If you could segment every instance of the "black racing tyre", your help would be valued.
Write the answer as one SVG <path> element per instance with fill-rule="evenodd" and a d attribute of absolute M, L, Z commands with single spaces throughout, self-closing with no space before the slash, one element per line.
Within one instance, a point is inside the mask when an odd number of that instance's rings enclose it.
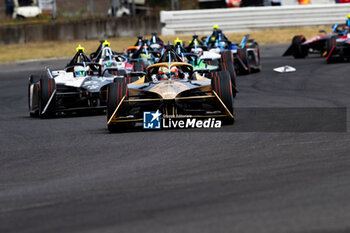
<path fill-rule="evenodd" d="M 139 78 L 138 76 L 132 76 L 128 74 L 126 75 L 125 76 L 125 82 L 128 84 L 136 81 L 140 79 Z"/>
<path fill-rule="evenodd" d="M 211 80 L 212 90 L 215 91 L 227 109 L 233 116 L 234 112 L 234 99 L 233 94 L 232 85 L 229 72 L 227 71 L 222 71 L 218 72 L 212 72 L 213 76 Z M 223 123 L 226 124 L 233 124 L 234 122 L 234 118 L 228 117 L 224 119 Z"/>
<path fill-rule="evenodd" d="M 41 75 L 31 75 L 29 79 L 29 82 L 32 83 L 38 83 L 40 81 Z"/>
<path fill-rule="evenodd" d="M 132 71 L 136 72 L 141 70 L 142 69 L 141 65 L 139 61 L 135 62 L 132 62 L 133 66 L 133 67 Z"/>
<path fill-rule="evenodd" d="M 137 72 L 138 71 L 146 72 L 144 71 L 146 71 L 146 67 L 147 67 L 142 61 L 138 61 L 134 63 L 134 65 L 133 70 Z"/>
<path fill-rule="evenodd" d="M 254 39 L 252 39 L 248 41 L 249 46 L 248 44 L 247 48 L 251 48 L 256 49 L 257 53 L 256 56 L 257 64 L 254 64 L 257 66 L 251 66 L 250 69 L 252 73 L 256 73 L 261 72 L 262 67 L 261 66 L 260 50 L 259 45 Z"/>
<path fill-rule="evenodd" d="M 108 73 L 115 76 L 125 76 L 126 74 L 126 70 L 124 69 L 111 69 L 107 70 Z"/>
<path fill-rule="evenodd" d="M 235 98 L 236 94 L 236 74 L 234 66 L 234 60 L 233 55 L 231 51 L 223 51 L 222 53 L 221 51 L 221 56 L 220 69 L 223 71 L 228 71 L 230 76 L 231 81 L 233 90 L 233 94 Z"/>
<path fill-rule="evenodd" d="M 298 36 L 293 37 L 292 41 L 292 45 L 294 48 L 293 53 L 293 57 L 297 59 L 301 58 L 305 58 L 308 54 L 308 48 L 304 46 L 302 46 L 302 43 L 306 41 L 306 39 L 305 37 L 301 35 L 296 35 Z"/>
<path fill-rule="evenodd" d="M 336 47 L 336 38 L 337 37 L 333 36 L 327 40 L 326 43 L 326 51 L 327 51 L 326 55 L 326 59 L 327 63 L 330 63 L 328 64 L 335 62 L 336 60 L 333 55 L 334 55 Z"/>
<path fill-rule="evenodd" d="M 123 77 L 118 77 L 113 80 L 113 82 L 120 82 L 118 81 L 123 79 L 122 83 L 123 82 L 127 84 L 137 81 L 139 78 L 136 76 L 131 76 L 128 74 L 127 74 L 122 78 Z"/>
<path fill-rule="evenodd" d="M 118 69 L 117 71 L 117 75 L 120 76 L 126 76 L 127 73 L 125 69 Z"/>
<path fill-rule="evenodd" d="M 125 108 L 125 103 L 120 106 L 119 105 L 124 97 L 125 96 L 127 96 L 127 83 L 125 79 L 121 78 L 116 78 L 113 83 L 109 84 L 107 90 L 107 123 L 113 115 L 117 107 L 119 106 L 118 112 L 123 111 L 123 108 Z M 124 123 L 114 123 L 108 125 L 108 130 L 111 132 L 116 132 L 124 130 L 130 124 Z"/>
<path fill-rule="evenodd" d="M 220 65 L 220 61 L 217 59 L 215 60 L 211 60 L 207 61 L 207 64 L 210 65 L 215 66 L 219 66 Z"/>
<path fill-rule="evenodd" d="M 246 49 L 238 49 L 237 52 L 238 57 L 243 63 L 246 67 L 246 70 L 243 66 L 239 65 L 238 66 L 238 73 L 241 75 L 245 75 L 250 74 L 251 70 L 249 61 L 247 51 Z"/>
<path fill-rule="evenodd" d="M 37 93 L 34 89 L 32 95 L 32 97 L 30 91 L 30 86 L 33 84 L 38 84 L 40 80 L 40 75 L 31 75 L 29 79 L 28 88 L 28 105 L 29 113 L 31 117 L 38 117 L 39 115 L 39 110 L 37 109 L 33 112 L 32 110 L 34 102 L 35 102 L 34 99 L 37 100 L 38 98 L 38 91 Z"/>
<path fill-rule="evenodd" d="M 53 96 L 56 89 L 56 84 L 54 79 L 50 78 L 45 74 L 43 76 L 42 74 L 39 83 L 39 91 L 38 89 L 39 97 L 38 101 L 39 105 L 39 116 L 42 118 L 49 118 L 55 116 L 55 108 L 56 100 L 55 96 Z"/>

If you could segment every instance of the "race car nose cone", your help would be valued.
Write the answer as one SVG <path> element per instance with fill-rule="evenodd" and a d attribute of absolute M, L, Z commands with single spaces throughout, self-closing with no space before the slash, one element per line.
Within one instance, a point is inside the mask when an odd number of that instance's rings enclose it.
<path fill-rule="evenodd" d="M 167 81 L 163 81 L 158 84 L 151 89 L 149 90 L 160 95 L 163 99 L 168 100 L 176 98 L 177 95 L 186 90 L 190 89 L 190 88 L 181 82 L 174 80 L 165 80 Z"/>

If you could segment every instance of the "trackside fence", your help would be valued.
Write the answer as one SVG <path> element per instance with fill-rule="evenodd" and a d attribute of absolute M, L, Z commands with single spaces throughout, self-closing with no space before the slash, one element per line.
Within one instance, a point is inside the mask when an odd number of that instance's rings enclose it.
<path fill-rule="evenodd" d="M 161 23 L 163 24 L 162 31 L 162 35 L 191 34 L 195 33 L 200 34 L 206 34 L 210 33 L 214 24 L 218 24 L 225 32 L 238 32 L 263 29 L 276 28 L 301 27 L 311 26 L 328 25 L 339 23 L 345 23 L 346 16 L 350 13 L 350 4 L 327 4 L 325 5 L 287 6 L 275 7 L 253 7 L 241 8 L 221 9 L 199 10 L 173 11 L 162 11 L 160 17 Z"/>

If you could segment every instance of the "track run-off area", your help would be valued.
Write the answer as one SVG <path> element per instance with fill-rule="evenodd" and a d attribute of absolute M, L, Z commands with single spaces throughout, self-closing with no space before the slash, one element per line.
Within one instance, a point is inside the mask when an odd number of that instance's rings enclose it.
<path fill-rule="evenodd" d="M 288 45 L 266 45 L 261 48 L 263 68 L 261 73 L 237 76 L 238 93 L 235 103 L 237 119 L 235 123 L 215 130 L 195 129 L 157 130 L 151 131 L 136 129 L 129 132 L 112 134 L 107 131 L 105 115 L 85 116 L 73 116 L 45 119 L 30 118 L 27 105 L 27 87 L 29 75 L 42 72 L 46 66 L 55 69 L 65 67 L 67 59 L 0 64 L 0 232 L 9 233 L 65 232 L 74 233 L 91 233 L 118 232 L 137 233 L 210 232 L 323 233 L 350 232 L 350 137 L 347 127 L 346 109 L 350 107 L 350 63 L 327 64 L 323 58 L 315 56 L 299 60 L 289 57 L 280 57 Z M 275 73 L 272 68 L 289 65 L 298 69 L 293 73 Z"/>

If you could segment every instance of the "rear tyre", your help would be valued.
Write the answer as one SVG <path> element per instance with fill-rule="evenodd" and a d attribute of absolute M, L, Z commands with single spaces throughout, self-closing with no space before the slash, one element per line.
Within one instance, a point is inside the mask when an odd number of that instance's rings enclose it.
<path fill-rule="evenodd" d="M 126 80 L 121 78 L 122 79 L 115 79 L 113 83 L 109 84 L 107 90 L 107 123 L 113 115 L 117 107 L 119 106 L 118 112 L 121 112 L 125 107 L 125 103 L 123 103 L 120 107 L 119 105 L 121 102 L 124 96 L 127 96 L 127 85 Z M 109 131 L 112 132 L 116 132 L 125 130 L 129 124 L 127 123 L 115 123 L 107 125 Z M 118 113 L 116 114 L 118 117 Z"/>
<path fill-rule="evenodd" d="M 254 59 L 253 63 L 256 63 L 254 67 L 252 65 L 251 70 L 252 73 L 257 73 L 261 71 L 262 67 L 261 67 L 260 50 L 258 43 L 254 40 L 249 40 L 248 43 L 249 41 L 251 45 L 247 46 L 248 48 L 252 48 L 256 50 L 256 54 L 253 55 L 256 56 L 251 58 Z"/>
<path fill-rule="evenodd" d="M 209 64 L 207 65 L 218 66 L 220 65 L 220 63 L 218 59 L 214 60 L 211 60 L 207 62 Z"/>
<path fill-rule="evenodd" d="M 306 38 L 304 36 L 300 35 L 296 36 L 292 39 L 292 46 L 294 47 L 293 56 L 293 57 L 297 59 L 304 58 L 308 55 L 308 49 L 307 47 L 302 45 L 306 40 Z"/>
<path fill-rule="evenodd" d="M 135 63 L 134 64 L 133 70 L 137 72 L 139 71 L 144 72 L 146 71 L 146 66 L 142 61 L 138 61 Z"/>
<path fill-rule="evenodd" d="M 39 115 L 39 110 L 37 105 L 38 103 L 38 99 L 39 95 L 37 90 L 38 84 L 40 80 L 40 75 L 31 75 L 29 79 L 28 88 L 28 105 L 29 113 L 31 117 L 38 117 Z M 33 86 L 32 91 L 31 88 L 32 84 Z"/>
<path fill-rule="evenodd" d="M 126 76 L 127 74 L 126 70 L 124 69 L 118 69 L 117 72 L 117 76 Z"/>
<path fill-rule="evenodd" d="M 233 95 L 235 97 L 237 92 L 236 89 L 236 73 L 234 67 L 234 60 L 233 55 L 231 51 L 225 51 L 221 52 L 221 57 L 220 68 L 222 71 L 226 71 L 229 73 L 231 82 L 232 83 Z"/>
<path fill-rule="evenodd" d="M 251 70 L 250 65 L 248 58 L 247 50 L 245 49 L 240 49 L 236 51 L 239 58 L 246 67 L 246 68 L 241 65 L 242 64 L 237 64 L 238 66 L 238 73 L 241 75 L 245 75 L 250 74 Z"/>
<path fill-rule="evenodd" d="M 140 77 L 134 76 L 132 76 L 128 74 L 126 75 L 125 76 L 125 81 L 127 84 L 132 83 L 140 79 L 138 78 Z"/>
<path fill-rule="evenodd" d="M 213 73 L 213 77 L 211 81 L 213 91 L 215 91 L 225 106 L 228 111 L 233 115 L 234 113 L 234 99 L 233 95 L 232 84 L 230 78 L 230 74 L 226 71 L 222 71 L 220 72 L 215 72 Z M 226 117 L 223 121 L 224 124 L 233 124 L 234 122 L 234 118 L 230 117 Z"/>
<path fill-rule="evenodd" d="M 56 86 L 55 81 L 54 79 L 50 78 L 45 74 L 46 75 L 41 75 L 41 77 L 39 83 L 39 91 L 38 89 L 39 97 L 38 101 L 39 105 L 39 116 L 42 118 L 50 118 L 55 116 L 55 108 L 56 100 L 55 96 L 51 96 L 54 94 L 54 90 L 56 90 Z"/>

